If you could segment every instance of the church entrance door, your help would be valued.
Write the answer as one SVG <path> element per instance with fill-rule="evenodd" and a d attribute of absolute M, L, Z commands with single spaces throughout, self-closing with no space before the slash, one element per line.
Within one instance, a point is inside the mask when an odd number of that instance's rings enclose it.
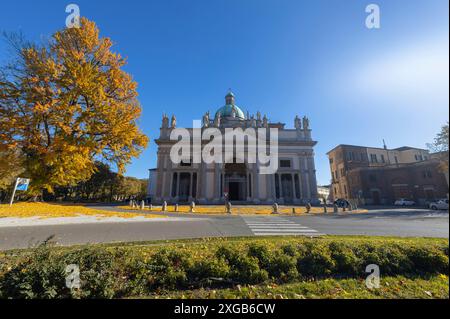
<path fill-rule="evenodd" d="M 230 201 L 245 201 L 247 196 L 246 191 L 247 183 L 246 172 L 246 168 L 245 164 L 241 163 L 229 163 L 225 165 L 225 189 L 228 193 L 228 197 Z"/>

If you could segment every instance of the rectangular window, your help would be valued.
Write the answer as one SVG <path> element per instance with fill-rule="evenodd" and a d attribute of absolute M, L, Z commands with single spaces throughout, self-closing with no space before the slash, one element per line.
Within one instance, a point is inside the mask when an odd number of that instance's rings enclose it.
<path fill-rule="evenodd" d="M 398 164 L 398 157 L 396 156 L 393 158 L 395 159 L 395 163 Z"/>
<path fill-rule="evenodd" d="M 280 160 L 280 168 L 291 168 L 291 160 Z"/>
<path fill-rule="evenodd" d="M 377 163 L 378 162 L 377 159 L 377 155 L 375 154 L 370 154 L 371 162 L 373 163 Z"/>
<path fill-rule="evenodd" d="M 384 163 L 385 163 L 385 159 L 383 154 L 381 154 L 381 162 Z"/>

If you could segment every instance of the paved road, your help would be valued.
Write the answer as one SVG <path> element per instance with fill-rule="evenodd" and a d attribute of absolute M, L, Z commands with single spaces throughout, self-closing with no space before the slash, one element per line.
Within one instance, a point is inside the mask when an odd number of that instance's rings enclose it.
<path fill-rule="evenodd" d="M 27 248 L 43 241 L 50 236 L 54 235 L 58 244 L 65 245 L 93 243 L 156 240 L 209 237 L 252 236 L 279 235 L 296 235 L 315 236 L 323 234 L 346 235 L 371 235 L 394 236 L 431 237 L 449 238 L 449 212 L 437 212 L 424 209 L 387 209 L 385 210 L 373 210 L 366 214 L 338 215 L 292 216 L 198 216 L 176 215 L 182 218 L 151 219 L 147 221 L 131 222 L 110 222 L 79 224 L 53 225 L 11 227 L 0 227 L 0 249 Z"/>

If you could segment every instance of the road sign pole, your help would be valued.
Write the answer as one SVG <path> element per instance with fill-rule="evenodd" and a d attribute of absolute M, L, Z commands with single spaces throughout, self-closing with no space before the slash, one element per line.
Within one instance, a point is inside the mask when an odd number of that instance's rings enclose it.
<path fill-rule="evenodd" d="M 10 206 L 12 206 L 16 190 L 19 180 L 19 178 L 17 178 L 15 183 L 12 195 L 10 201 Z"/>

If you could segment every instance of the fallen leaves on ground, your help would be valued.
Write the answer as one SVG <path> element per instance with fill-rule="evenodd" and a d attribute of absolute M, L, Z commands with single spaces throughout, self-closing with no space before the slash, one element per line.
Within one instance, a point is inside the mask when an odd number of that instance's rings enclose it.
<path fill-rule="evenodd" d="M 44 218 L 72 217 L 87 216 L 93 216 L 101 218 L 110 217 L 132 218 L 137 217 L 153 218 L 162 216 L 143 213 L 133 213 L 117 212 L 101 210 L 83 206 L 75 205 L 64 205 L 45 203 L 38 203 L 20 202 L 12 205 L 4 204 L 0 205 L 0 218 L 14 217 L 23 218 L 37 217 Z"/>

